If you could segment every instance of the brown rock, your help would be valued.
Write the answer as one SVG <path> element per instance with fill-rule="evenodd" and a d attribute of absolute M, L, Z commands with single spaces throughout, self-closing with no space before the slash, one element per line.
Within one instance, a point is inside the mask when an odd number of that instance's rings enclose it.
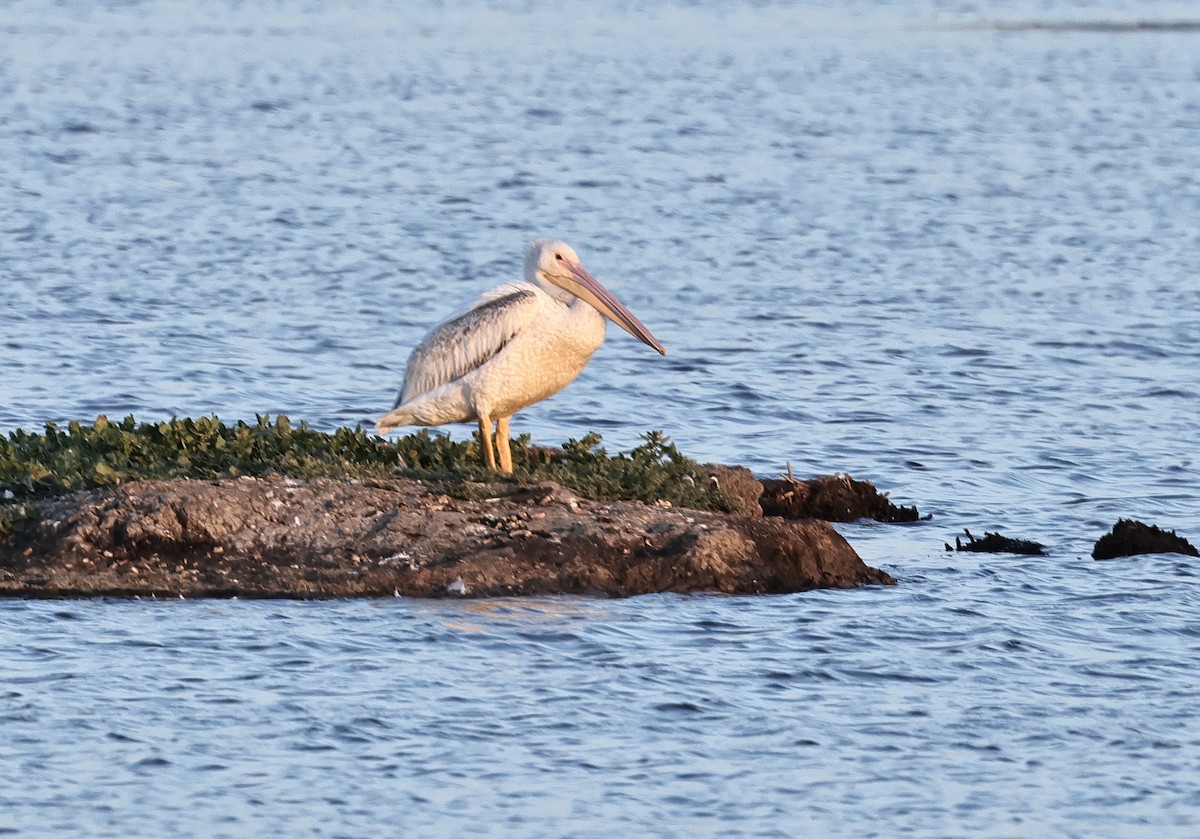
<path fill-rule="evenodd" d="M 804 480 L 789 478 L 763 480 L 762 510 L 768 516 L 801 519 L 819 519 L 824 521 L 847 522 L 868 518 L 884 522 L 905 522 L 918 520 L 919 514 L 916 507 L 898 507 L 868 481 L 855 480 L 848 475 L 833 475 Z"/>
<path fill-rule="evenodd" d="M 760 518 L 763 514 L 760 500 L 763 493 L 763 485 L 746 467 L 715 464 L 708 464 L 703 467 L 710 480 L 714 482 L 719 489 L 736 503 L 735 513 L 753 518 Z"/>
<path fill-rule="evenodd" d="M 867 566 L 828 523 L 769 520 L 627 502 L 601 503 L 581 499 L 554 483 L 516 489 L 496 484 L 496 496 L 483 501 L 466 501 L 432 493 L 424 484 L 408 481 L 375 484 L 326 480 L 301 481 L 276 477 L 217 481 L 149 481 L 75 493 L 36 503 L 40 514 L 0 544 L 0 595 L 31 597 L 125 596 L 190 597 L 236 596 L 307 598 L 401 595 L 419 597 L 482 596 L 571 593 L 622 596 L 663 591 L 757 593 L 895 583 L 886 573 Z"/>

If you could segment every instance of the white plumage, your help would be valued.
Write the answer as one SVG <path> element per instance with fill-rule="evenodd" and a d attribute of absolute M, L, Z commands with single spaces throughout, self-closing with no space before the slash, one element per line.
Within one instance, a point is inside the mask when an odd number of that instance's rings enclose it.
<path fill-rule="evenodd" d="M 562 242 L 537 240 L 527 250 L 524 281 L 505 284 L 488 291 L 468 309 L 435 327 L 419 344 L 408 361 L 404 382 L 393 409 L 377 421 L 380 434 L 405 425 L 431 425 L 478 421 L 487 465 L 495 469 L 497 454 L 502 471 L 513 471 L 508 441 L 508 420 L 514 413 L 553 394 L 575 379 L 604 340 L 606 317 L 665 356 L 665 350 L 639 321 L 582 267 L 574 250 Z M 493 453 L 491 422 L 497 423 L 495 449 Z"/>

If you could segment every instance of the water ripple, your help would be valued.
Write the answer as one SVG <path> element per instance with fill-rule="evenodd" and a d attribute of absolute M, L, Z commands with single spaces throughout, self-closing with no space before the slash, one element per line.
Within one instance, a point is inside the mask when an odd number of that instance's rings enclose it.
<path fill-rule="evenodd" d="M 974 12 L 947 2 L 654 7 L 509 5 L 401 12 L 370 0 L 347 12 L 226 4 L 212 20 L 163 3 L 9 7 L 0 73 L 0 230 L 6 384 L 0 430 L 131 412 L 144 419 L 285 412 L 322 429 L 371 421 L 396 393 L 407 350 L 455 302 L 518 272 L 522 243 L 537 235 L 562 235 L 663 340 L 671 354 L 658 361 L 617 330 L 574 386 L 517 417 L 516 428 L 550 444 L 597 429 L 616 450 L 659 428 L 700 460 L 745 463 L 761 474 L 852 472 L 935 517 L 908 527 L 842 526 L 858 552 L 900 578 L 900 588 L 758 599 L 660 597 L 619 604 L 566 599 L 480 604 L 4 604 L 0 831 L 53 835 L 369 833 L 385 821 L 407 834 L 612 835 L 1134 835 L 1197 832 L 1200 798 L 1186 782 L 1200 767 L 1192 681 L 1200 653 L 1194 561 L 1178 556 L 1094 564 L 1090 544 L 1120 516 L 1142 517 L 1200 538 L 1195 461 L 1187 443 L 1200 437 L 1200 299 L 1195 290 L 1194 40 L 1181 33 L 931 31 Z M 940 546 L 964 529 L 995 529 L 1050 545 L 1048 558 L 946 555 Z M 981 19 L 1078 16 L 1071 4 L 982 3 Z M 558 23 L 572 34 L 569 57 L 527 34 Z M 1165 18 L 1167 5 L 1117 1 L 1113 13 Z"/>

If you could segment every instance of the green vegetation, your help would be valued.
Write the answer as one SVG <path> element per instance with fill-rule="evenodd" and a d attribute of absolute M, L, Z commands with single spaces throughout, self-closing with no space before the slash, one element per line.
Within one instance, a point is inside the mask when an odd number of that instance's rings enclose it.
<path fill-rule="evenodd" d="M 131 415 L 117 424 L 100 415 L 91 427 L 71 421 L 65 431 L 48 422 L 42 435 L 16 431 L 0 441 L 0 496 L 7 500 L 37 499 L 80 489 L 107 486 L 138 479 L 192 478 L 203 479 L 279 474 L 300 478 L 326 477 L 389 480 L 399 477 L 426 480 L 445 493 L 465 497 L 482 493 L 481 483 L 556 481 L 587 497 L 600 500 L 666 500 L 678 506 L 706 509 L 732 509 L 729 499 L 711 486 L 696 463 L 681 455 L 670 441 L 658 431 L 644 435 L 645 443 L 625 455 L 608 456 L 595 433 L 569 442 L 560 450 L 533 446 L 526 434 L 511 441 L 516 475 L 504 476 L 489 472 L 482 466 L 478 438 L 460 443 L 424 430 L 390 442 L 359 429 L 342 428 L 330 434 L 313 430 L 304 423 L 294 427 L 286 417 L 259 416 L 254 424 L 240 421 L 228 426 L 214 417 L 138 424 Z M 0 505 L 0 536 L 13 525 L 13 505 Z"/>
<path fill-rule="evenodd" d="M 101 415 L 91 427 L 72 421 L 65 431 L 47 422 L 44 435 L 17 431 L 0 441 L 0 490 L 17 498 L 39 498 L 75 490 L 118 484 L 129 480 L 185 477 L 202 479 L 279 473 L 299 477 L 387 476 L 395 464 L 395 454 L 385 452 L 363 433 L 342 429 L 331 436 L 310 430 L 306 426 L 292 427 L 286 418 L 259 417 L 257 423 L 226 425 L 214 417 L 139 424 L 131 416 L 116 424 Z"/>
<path fill-rule="evenodd" d="M 514 464 L 519 477 L 526 476 L 539 480 L 553 480 L 592 499 L 653 501 L 664 500 L 687 508 L 733 511 L 736 505 L 712 484 L 698 464 L 681 454 L 662 432 L 650 432 L 643 435 L 644 443 L 625 454 L 609 456 L 600 445 L 601 436 L 592 432 L 579 440 L 569 440 L 562 451 L 548 450 L 530 446 L 526 434 L 513 441 Z"/>

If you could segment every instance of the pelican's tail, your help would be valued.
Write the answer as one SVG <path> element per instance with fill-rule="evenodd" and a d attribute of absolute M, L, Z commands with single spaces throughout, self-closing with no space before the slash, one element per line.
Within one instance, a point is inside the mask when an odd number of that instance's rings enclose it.
<path fill-rule="evenodd" d="M 386 434 L 400 427 L 416 424 L 410 410 L 406 407 L 401 407 L 390 412 L 381 417 L 377 420 L 376 429 L 379 434 Z"/>
<path fill-rule="evenodd" d="M 472 420 L 477 416 L 475 409 L 466 402 L 463 388 L 456 383 L 415 396 L 402 404 L 395 405 L 392 411 L 380 417 L 377 422 L 377 429 L 380 434 L 385 434 L 401 426 L 434 426 Z"/>

